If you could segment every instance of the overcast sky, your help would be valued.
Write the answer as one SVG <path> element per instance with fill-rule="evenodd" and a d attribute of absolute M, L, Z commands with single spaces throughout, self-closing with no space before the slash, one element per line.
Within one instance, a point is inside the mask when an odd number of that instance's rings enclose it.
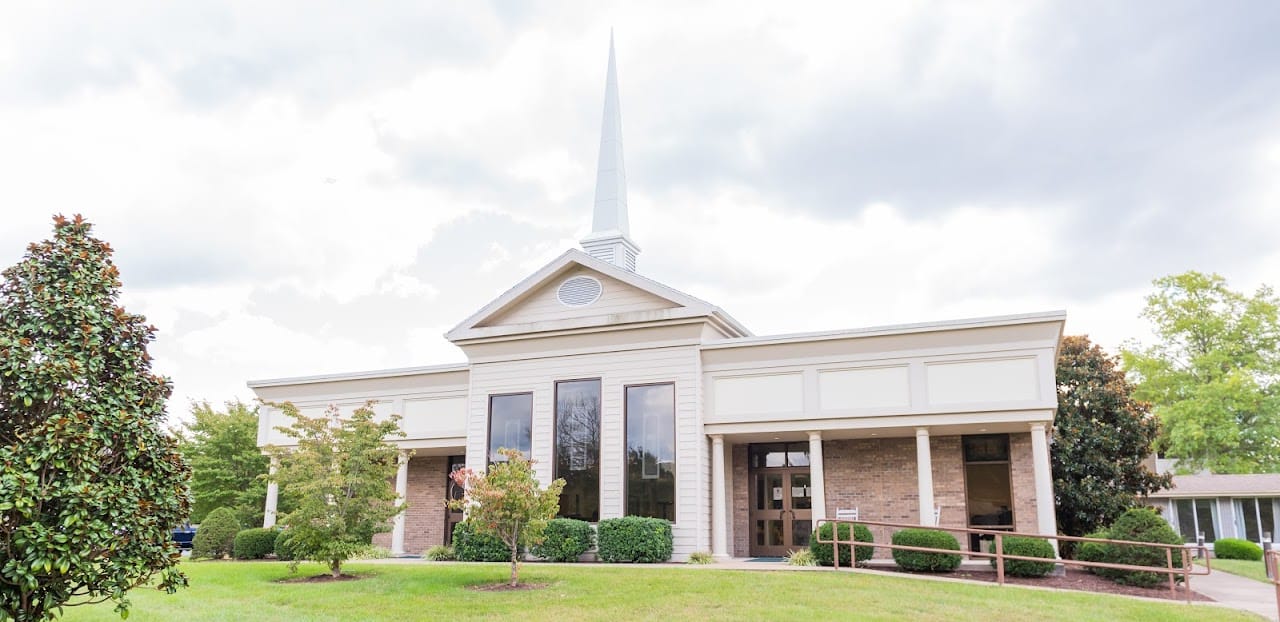
<path fill-rule="evenodd" d="M 129 310 L 145 314 L 159 329 L 155 365 L 176 383 L 171 416 L 185 415 L 187 399 L 250 398 L 245 380 L 463 361 L 441 333 L 577 242 L 589 230 L 609 31 L 615 29 L 632 227 L 641 273 L 723 307 L 758 335 L 1066 309 L 1069 333 L 1088 333 L 1112 351 L 1129 338 L 1149 339 L 1139 313 L 1153 277 L 1194 269 L 1220 272 L 1239 290 L 1280 282 L 1280 5 L 1271 2 L 847 3 L 799 8 L 787 3 L 660 4 L 434 3 L 416 0 L 402 3 L 95 3 L 0 5 L 0 266 L 18 262 L 27 243 L 50 236 L 52 213 L 83 213 L 116 250 Z"/>

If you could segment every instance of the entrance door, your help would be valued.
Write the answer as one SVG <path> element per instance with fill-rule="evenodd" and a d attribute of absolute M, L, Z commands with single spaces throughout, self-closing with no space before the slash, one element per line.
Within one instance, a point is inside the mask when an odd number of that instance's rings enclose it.
<path fill-rule="evenodd" d="M 446 486 L 446 500 L 455 500 L 463 498 L 463 489 L 453 481 L 452 473 L 465 467 L 465 456 L 450 456 L 447 461 L 448 467 Z M 443 544 L 452 546 L 452 536 L 455 526 L 464 519 L 464 513 L 460 510 L 455 510 L 446 506 L 445 511 L 445 527 Z"/>
<path fill-rule="evenodd" d="M 783 556 L 792 551 L 808 547 L 812 526 L 812 491 L 809 467 L 808 443 L 778 443 L 749 446 L 749 467 L 751 487 L 751 499 L 749 515 L 750 554 L 754 556 Z"/>

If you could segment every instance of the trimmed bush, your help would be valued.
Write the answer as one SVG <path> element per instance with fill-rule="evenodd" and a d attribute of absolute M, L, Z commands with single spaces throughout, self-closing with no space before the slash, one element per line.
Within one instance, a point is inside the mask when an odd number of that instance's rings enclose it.
<path fill-rule="evenodd" d="M 1052 560 L 1055 556 L 1053 547 L 1045 538 L 1007 536 L 1002 538 L 1003 554 L 1027 557 L 1037 557 Z M 1042 577 L 1052 572 L 1056 565 L 1054 561 L 1038 562 L 1023 560 L 1012 560 L 1006 559 L 1004 563 L 1006 573 L 1013 576 L 1024 577 Z M 997 562 L 995 558 L 990 558 L 991 567 L 996 567 Z"/>
<path fill-rule="evenodd" d="M 831 543 L 833 524 L 828 522 L 821 525 L 816 533 L 810 536 L 809 550 L 815 562 L 819 565 L 828 566 L 833 566 L 833 547 Z M 839 549 L 841 567 L 851 567 L 850 554 L 857 563 L 864 562 L 872 558 L 875 548 L 868 546 L 859 546 L 853 547 L 842 544 Z M 854 540 L 860 542 L 875 542 L 872 533 L 865 525 L 855 524 L 853 528 Z M 849 523 L 839 523 L 838 539 L 844 541 L 849 540 Z M 827 543 L 819 543 L 819 540 L 827 540 Z"/>
<path fill-rule="evenodd" d="M 1075 560 L 1090 562 L 1106 562 L 1107 545 L 1105 543 L 1093 542 L 1077 542 L 1074 555 Z M 1100 530 L 1083 536 L 1088 538 L 1109 539 L 1110 535 L 1106 530 Z M 1094 567 L 1083 567 L 1090 572 L 1096 574 L 1099 569 Z"/>
<path fill-rule="evenodd" d="M 227 507 L 221 507 L 210 512 L 199 525 L 193 540 L 192 557 L 220 559 L 232 553 L 235 536 L 241 529 L 235 510 Z"/>
<path fill-rule="evenodd" d="M 1148 508 L 1135 508 L 1127 511 L 1108 529 L 1111 539 L 1141 542 L 1183 545 L 1183 540 L 1159 514 Z M 1167 559 L 1165 549 L 1111 544 L 1106 546 L 1104 561 L 1110 563 L 1159 567 L 1166 567 Z M 1129 571 L 1099 567 L 1096 573 L 1119 583 L 1143 587 L 1151 587 L 1167 581 L 1167 575 L 1153 572 Z M 1179 557 L 1174 556 L 1175 564 L 1180 563 Z"/>
<path fill-rule="evenodd" d="M 275 528 L 252 528 L 241 531 L 235 535 L 233 543 L 233 557 L 240 560 L 255 559 L 262 559 L 274 552 L 275 542 L 279 533 Z"/>
<path fill-rule="evenodd" d="M 582 554 L 591 549 L 595 542 L 595 534 L 588 522 L 575 519 L 557 518 L 549 520 L 543 532 L 543 542 L 531 548 L 532 555 L 554 562 L 577 562 Z"/>
<path fill-rule="evenodd" d="M 697 565 L 705 565 L 715 563 L 714 557 L 710 552 L 704 551 L 695 551 L 689 555 L 687 562 L 688 564 Z"/>
<path fill-rule="evenodd" d="M 274 544 L 274 552 L 277 559 L 283 561 L 294 561 L 296 554 L 292 545 L 292 532 L 287 529 L 280 532 L 276 538 Z"/>
<path fill-rule="evenodd" d="M 511 562 L 511 551 L 497 536 L 477 534 L 469 520 L 457 524 L 454 531 L 452 544 L 456 558 L 460 561 L 483 562 Z"/>
<path fill-rule="evenodd" d="M 653 563 L 669 561 L 672 554 L 672 536 L 671 523 L 663 519 L 632 516 L 601 520 L 598 527 L 598 554 L 601 561 L 612 563 Z"/>
<path fill-rule="evenodd" d="M 1262 559 L 1263 552 L 1261 547 L 1257 544 L 1247 540 L 1232 538 L 1217 539 L 1213 544 L 1214 557 L 1222 559 L 1234 559 L 1252 561 L 1258 561 Z"/>
<path fill-rule="evenodd" d="M 791 550 L 786 557 L 786 564 L 793 566 L 814 566 L 818 565 L 811 550 L 809 549 Z"/>
<path fill-rule="evenodd" d="M 456 558 L 452 547 L 444 545 L 434 545 L 423 554 L 423 558 L 429 561 L 452 561 Z"/>
<path fill-rule="evenodd" d="M 905 570 L 936 572 L 947 572 L 955 570 L 961 564 L 961 556 L 957 554 L 940 553 L 893 549 L 893 556 L 896 564 Z M 909 528 L 893 533 L 892 543 L 896 545 L 924 547 L 959 551 L 960 547 L 956 538 L 947 532 L 931 529 Z"/>

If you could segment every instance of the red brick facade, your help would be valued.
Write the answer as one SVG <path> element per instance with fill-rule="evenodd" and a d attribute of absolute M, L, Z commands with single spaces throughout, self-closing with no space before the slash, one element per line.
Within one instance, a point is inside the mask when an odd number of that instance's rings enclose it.
<path fill-rule="evenodd" d="M 447 457 L 443 456 L 412 457 L 408 466 L 408 476 L 406 500 L 408 507 L 405 517 L 405 553 L 410 554 L 421 554 L 431 546 L 444 543 L 446 478 L 448 466 Z M 391 548 L 391 532 L 375 534 L 374 545 Z"/>
<path fill-rule="evenodd" d="M 827 517 L 834 517 L 837 509 L 858 509 L 860 517 L 866 520 L 908 523 L 919 523 L 919 503 L 916 452 L 916 438 L 904 438 L 839 440 L 823 441 Z M 967 515 L 963 453 L 959 435 L 930 437 L 935 505 L 940 508 L 940 525 L 965 528 Z M 1014 502 L 1014 520 L 1017 531 L 1036 532 L 1037 526 L 1034 474 L 1029 433 L 1010 434 L 1011 485 Z M 750 547 L 748 523 L 749 475 L 747 464 L 747 445 L 732 446 L 732 513 L 730 541 L 733 556 L 748 556 Z M 887 556 L 887 550 L 879 549 L 876 556 Z"/>

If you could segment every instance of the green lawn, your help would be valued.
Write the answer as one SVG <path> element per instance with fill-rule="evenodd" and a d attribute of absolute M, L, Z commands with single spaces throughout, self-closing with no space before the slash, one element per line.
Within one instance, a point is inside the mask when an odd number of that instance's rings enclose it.
<path fill-rule="evenodd" d="M 1210 561 L 1213 572 L 1222 571 L 1250 578 L 1269 583 L 1270 581 L 1266 577 L 1265 567 L 1262 561 L 1252 561 L 1228 559 L 1214 559 Z"/>
<path fill-rule="evenodd" d="M 1254 620 L 1245 614 L 1220 608 L 1157 603 L 1100 595 L 928 581 L 836 572 L 734 571 L 684 567 L 558 566 L 527 564 L 522 571 L 522 580 L 549 584 L 545 589 L 505 593 L 472 591 L 467 586 L 502 581 L 508 568 L 500 564 L 351 564 L 350 570 L 367 576 L 359 581 L 319 584 L 283 584 L 273 582 L 290 575 L 282 562 L 200 562 L 183 564 L 192 586 L 174 596 L 151 590 L 134 591 L 130 620 L 211 620 L 403 620 L 469 618 L 565 621 L 572 620 L 806 620 L 829 619 L 887 620 L 1124 620 Z M 118 620 L 108 604 L 67 609 L 66 620 Z M 299 573 L 320 574 L 321 566 L 304 564 Z"/>

